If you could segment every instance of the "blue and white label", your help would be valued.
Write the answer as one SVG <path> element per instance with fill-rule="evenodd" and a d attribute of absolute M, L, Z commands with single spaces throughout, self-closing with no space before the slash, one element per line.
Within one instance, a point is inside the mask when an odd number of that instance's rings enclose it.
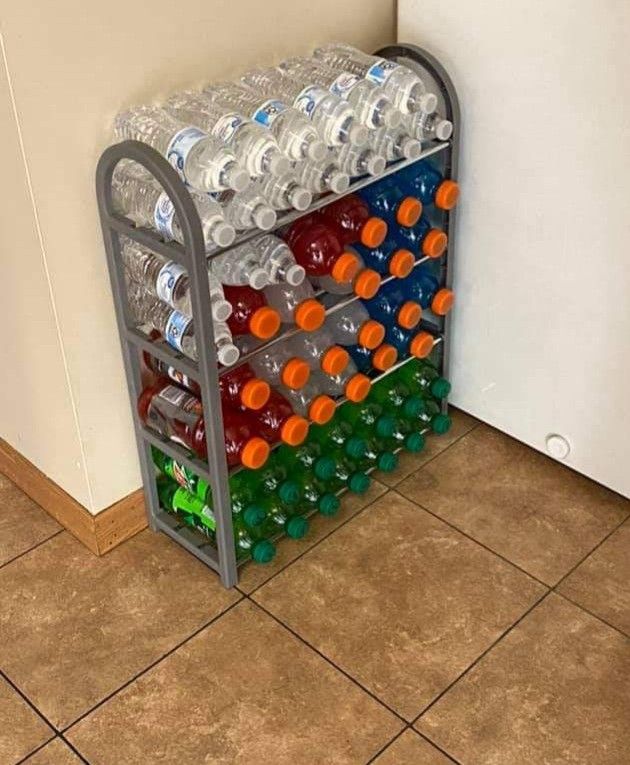
<path fill-rule="evenodd" d="M 315 86 L 308 86 L 299 93 L 294 102 L 294 107 L 311 119 L 314 111 L 317 106 L 322 100 L 328 96 L 328 91 Z"/>
<path fill-rule="evenodd" d="M 156 285 L 156 292 L 158 297 L 163 301 L 169 305 L 174 306 L 174 292 L 181 278 L 186 275 L 186 269 L 182 266 L 172 261 L 168 261 L 161 269 L 157 276 Z"/>
<path fill-rule="evenodd" d="M 192 320 L 191 317 L 185 315 L 177 311 L 173 311 L 168 318 L 165 330 L 165 339 L 171 346 L 180 351 L 183 351 L 183 339 L 186 331 Z"/>
<path fill-rule="evenodd" d="M 351 91 L 361 80 L 361 78 L 354 74 L 347 72 L 340 74 L 330 86 L 330 91 L 335 95 L 346 101 Z"/>
<path fill-rule="evenodd" d="M 269 129 L 277 117 L 287 109 L 287 106 L 281 101 L 272 99 L 265 102 L 258 107 L 252 116 L 252 119 L 265 127 Z"/>
<path fill-rule="evenodd" d="M 232 139 L 237 131 L 246 121 L 246 119 L 238 114 L 233 113 L 225 115 L 218 120 L 212 129 L 212 134 L 221 140 L 225 143 L 229 143 Z"/>
<path fill-rule="evenodd" d="M 400 65 L 388 59 L 381 59 L 372 65 L 365 75 L 366 79 L 370 80 L 378 85 L 385 83 L 394 70 L 400 67 Z"/>
<path fill-rule="evenodd" d="M 184 170 L 187 157 L 189 153 L 196 144 L 206 136 L 204 132 L 195 127 L 186 127 L 173 136 L 166 151 L 166 157 L 169 162 L 178 172 L 182 180 L 186 181 Z"/>
<path fill-rule="evenodd" d="M 174 238 L 173 229 L 174 214 L 175 212 L 174 205 L 166 192 L 162 192 L 158 198 L 154 210 L 154 221 L 156 229 L 167 239 L 171 240 Z"/>

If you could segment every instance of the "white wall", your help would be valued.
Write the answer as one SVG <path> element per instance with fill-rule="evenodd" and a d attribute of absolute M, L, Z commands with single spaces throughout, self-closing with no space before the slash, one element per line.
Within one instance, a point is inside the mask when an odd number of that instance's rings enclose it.
<path fill-rule="evenodd" d="M 341 4 L 328 0 L 313 6 L 312 2 L 193 0 L 179 6 L 165 0 L 86 2 L 68 0 L 46 3 L 25 0 L 0 5 L 0 22 L 15 107 L 15 119 L 7 109 L 2 133 L 6 166 L 2 173 L 16 182 L 17 194 L 1 211 L 3 261 L 8 262 L 11 310 L 6 317 L 5 332 L 8 354 L 3 363 L 16 373 L 3 376 L 2 436 L 90 510 L 95 513 L 136 489 L 140 482 L 123 371 L 93 192 L 93 175 L 98 156 L 109 140 L 113 116 L 122 107 L 164 96 L 172 90 L 236 73 L 247 66 L 306 51 L 317 43 L 342 37 L 370 49 L 394 40 L 394 1 L 352 0 Z M 32 189 L 28 189 L 17 140 L 19 130 Z M 4 86 L 2 105 L 10 100 Z"/>
<path fill-rule="evenodd" d="M 548 433 L 563 434 L 572 444 L 567 464 L 630 497 L 630 481 L 627 458 L 630 451 L 630 342 L 630 83 L 630 4 L 625 0 L 511 0 L 474 1 L 400 0 L 398 38 L 427 47 L 443 61 L 454 79 L 462 101 L 463 133 L 460 178 L 463 188 L 455 282 L 459 297 L 453 324 L 454 401 L 463 408 L 543 451 Z"/>

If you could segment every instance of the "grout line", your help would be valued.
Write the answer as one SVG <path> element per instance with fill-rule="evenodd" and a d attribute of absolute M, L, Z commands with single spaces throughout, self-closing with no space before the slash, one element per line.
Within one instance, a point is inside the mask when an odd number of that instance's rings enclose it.
<path fill-rule="evenodd" d="M 564 599 L 587 614 L 601 622 L 618 633 L 623 637 L 630 640 L 630 635 L 597 614 L 560 592 L 553 590 L 552 591 L 555 595 Z"/>
<path fill-rule="evenodd" d="M 39 752 L 43 749 L 49 744 L 56 740 L 57 736 L 55 734 L 52 738 L 39 745 L 15 763 L 15 765 L 22 765 L 28 761 L 32 756 Z"/>
<path fill-rule="evenodd" d="M 31 552 L 43 545 L 65 531 L 67 529 L 61 528 L 60 530 L 55 532 L 50 536 L 43 540 L 42 540 L 31 547 L 23 551 L 17 555 L 1 564 L 0 565 L 0 570 L 21 558 Z"/>
<path fill-rule="evenodd" d="M 48 743 L 57 735 L 57 728 L 51 722 L 35 705 L 18 686 L 6 673 L 4 670 L 0 669 L 0 677 L 5 680 L 8 685 L 16 692 L 35 714 L 45 722 L 51 729 L 52 737 L 44 743 Z"/>
<path fill-rule="evenodd" d="M 81 761 L 87 765 L 90 765 L 89 761 L 85 757 L 61 732 L 59 737 L 68 747 Z"/>
<path fill-rule="evenodd" d="M 417 730 L 410 725 L 409 728 L 435 748 L 439 751 L 456 765 L 460 765 L 459 761 L 457 761 L 454 757 L 428 737 L 427 735 Z"/>
<path fill-rule="evenodd" d="M 366 765 L 370 765 L 382 754 L 397 740 L 409 729 L 409 725 L 407 725 L 397 733 L 382 746 L 366 763 Z"/>

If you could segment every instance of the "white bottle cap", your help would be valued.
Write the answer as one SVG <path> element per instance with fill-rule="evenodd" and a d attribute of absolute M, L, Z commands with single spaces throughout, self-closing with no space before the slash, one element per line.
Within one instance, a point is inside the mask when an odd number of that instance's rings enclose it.
<path fill-rule="evenodd" d="M 212 302 L 212 315 L 214 320 L 224 322 L 232 313 L 232 305 L 225 299 L 218 297 Z"/>
<path fill-rule="evenodd" d="M 226 186 L 237 192 L 243 191 L 250 184 L 250 179 L 248 174 L 245 170 L 235 163 L 233 163 L 230 167 L 226 168 Z"/>
<path fill-rule="evenodd" d="M 345 173 L 339 170 L 332 172 L 328 184 L 328 188 L 334 193 L 343 193 L 349 188 L 350 182 L 349 176 Z"/>
<path fill-rule="evenodd" d="M 236 236 L 236 232 L 233 226 L 225 222 L 219 221 L 213 226 L 211 236 L 213 242 L 220 247 L 226 247 L 232 244 Z"/>
<path fill-rule="evenodd" d="M 373 176 L 378 175 L 384 171 L 386 164 L 386 160 L 381 156 L 372 152 L 372 155 L 367 159 L 366 164 L 366 169 L 368 174 Z"/>
<path fill-rule="evenodd" d="M 297 286 L 301 284 L 304 280 L 305 276 L 305 269 L 301 266 L 297 264 L 293 264 L 286 269 L 285 274 L 285 280 L 289 285 L 293 286 Z"/>
<path fill-rule="evenodd" d="M 302 211 L 307 209 L 311 203 L 312 199 L 312 193 L 305 188 L 296 185 L 289 193 L 289 200 L 293 208 L 299 211 Z"/>
<path fill-rule="evenodd" d="M 324 141 L 317 139 L 313 139 L 308 145 L 306 153 L 306 157 L 314 162 L 318 162 L 324 159 L 327 152 L 327 147 Z"/>
<path fill-rule="evenodd" d="M 348 132 L 349 143 L 358 146 L 362 146 L 366 144 L 368 140 L 368 131 L 365 125 L 357 123 L 353 123 Z"/>
<path fill-rule="evenodd" d="M 252 218 L 256 227 L 264 231 L 272 229 L 276 222 L 277 217 L 275 212 L 269 207 L 263 204 L 259 204 L 252 214 Z"/>
<path fill-rule="evenodd" d="M 451 121 L 445 119 L 437 121 L 435 128 L 435 134 L 438 139 L 444 141 L 448 140 L 451 136 L 453 132 L 453 125 Z"/>
<path fill-rule="evenodd" d="M 269 156 L 268 165 L 267 169 L 270 174 L 277 177 L 290 172 L 291 168 L 288 158 L 286 157 L 277 150 Z"/>
<path fill-rule="evenodd" d="M 436 110 L 438 102 L 437 96 L 433 93 L 427 92 L 419 99 L 420 106 L 420 110 L 426 114 L 432 114 Z"/>
<path fill-rule="evenodd" d="M 403 156 L 407 159 L 417 159 L 420 155 L 422 151 L 422 147 L 420 141 L 410 137 L 406 137 L 402 142 L 401 149 Z"/>
<path fill-rule="evenodd" d="M 402 115 L 400 111 L 394 107 L 394 105 L 389 102 L 385 104 L 381 110 L 383 121 L 383 125 L 388 128 L 397 128 L 401 123 L 402 119 Z"/>
<path fill-rule="evenodd" d="M 217 358 L 220 364 L 227 367 L 231 366 L 237 362 L 240 357 L 240 353 L 237 347 L 231 343 L 228 343 L 217 348 Z"/>
<path fill-rule="evenodd" d="M 249 286 L 259 291 L 269 284 L 267 273 L 262 267 L 253 267 L 250 273 L 248 280 Z"/>

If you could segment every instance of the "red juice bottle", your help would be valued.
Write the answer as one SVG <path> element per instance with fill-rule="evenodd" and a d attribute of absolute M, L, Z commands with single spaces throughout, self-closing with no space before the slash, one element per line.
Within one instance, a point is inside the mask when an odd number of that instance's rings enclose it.
<path fill-rule="evenodd" d="M 236 408 L 241 407 L 247 409 L 258 410 L 266 404 L 271 393 L 270 385 L 256 376 L 249 364 L 243 364 L 219 376 L 219 387 L 223 404 Z"/>
<path fill-rule="evenodd" d="M 305 440 L 308 434 L 309 423 L 305 418 L 295 414 L 289 402 L 278 391 L 273 391 L 266 405 L 255 412 L 251 412 L 251 417 L 255 424 L 256 432 L 272 444 L 281 441 L 291 446 L 297 446 Z"/>
<path fill-rule="evenodd" d="M 338 282 L 345 282 L 353 280 L 360 267 L 360 262 L 354 253 L 345 251 L 335 232 L 321 220 L 314 215 L 310 215 L 293 223 L 285 236 L 286 241 L 293 253 L 296 260 L 305 270 L 309 277 L 317 277 L 330 276 Z"/>
<path fill-rule="evenodd" d="M 356 194 L 350 194 L 320 209 L 319 215 L 334 231 L 343 246 L 359 242 L 369 248 L 380 246 L 386 237 L 388 228 L 386 223 L 382 218 L 371 215 L 369 205 Z"/>
<path fill-rule="evenodd" d="M 276 310 L 268 306 L 263 293 L 245 285 L 237 286 L 223 285 L 225 299 L 232 305 L 233 311 L 226 323 L 233 335 L 241 335 L 250 334 L 258 338 L 266 340 L 274 336 L 280 328 L 280 318 Z"/>

